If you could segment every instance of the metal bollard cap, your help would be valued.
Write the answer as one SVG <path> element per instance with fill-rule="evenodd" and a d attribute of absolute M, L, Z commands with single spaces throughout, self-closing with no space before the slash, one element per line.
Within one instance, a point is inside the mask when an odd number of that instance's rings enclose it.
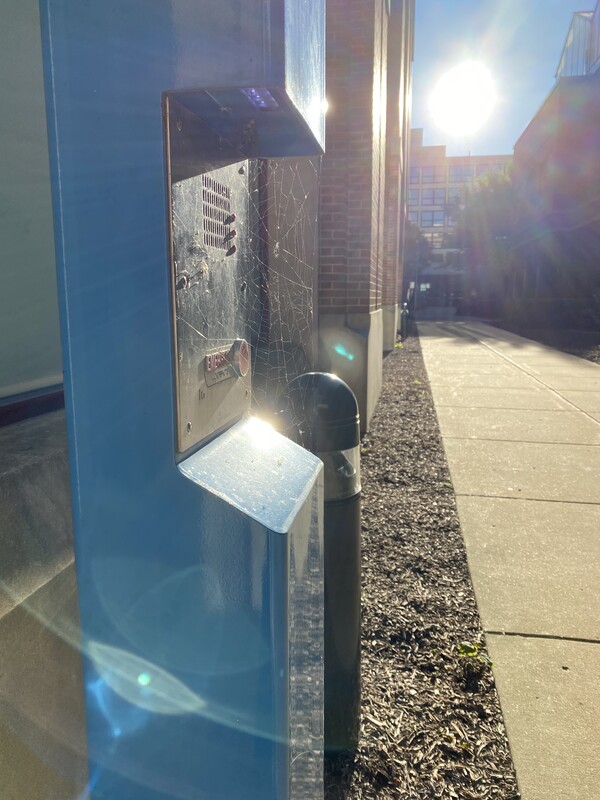
<path fill-rule="evenodd" d="M 315 454 L 327 452 L 349 450 L 360 443 L 359 411 L 356 397 L 348 385 L 333 373 L 311 372 L 302 375 L 292 380 L 288 386 L 288 403 L 287 414 L 289 427 L 287 434 L 296 442 Z"/>

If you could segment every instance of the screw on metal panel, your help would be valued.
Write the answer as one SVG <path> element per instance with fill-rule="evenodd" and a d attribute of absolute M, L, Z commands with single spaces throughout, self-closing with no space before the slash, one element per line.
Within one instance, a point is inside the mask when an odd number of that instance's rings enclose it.
<path fill-rule="evenodd" d="M 246 388 L 245 393 L 245 397 L 247 398 L 249 394 L 249 392 Z"/>
<path fill-rule="evenodd" d="M 238 174 L 243 175 L 245 174 L 245 168 L 243 165 L 239 168 L 238 173 Z"/>
<path fill-rule="evenodd" d="M 183 125 L 182 120 L 180 117 L 177 117 L 176 120 L 176 126 L 177 130 L 181 132 L 182 130 Z"/>
<path fill-rule="evenodd" d="M 186 427 L 187 432 L 188 434 L 191 432 L 192 428 L 192 423 L 188 421 Z"/>
<path fill-rule="evenodd" d="M 242 292 L 246 291 L 247 287 L 247 282 L 245 281 L 243 281 L 240 287 L 240 291 Z"/>

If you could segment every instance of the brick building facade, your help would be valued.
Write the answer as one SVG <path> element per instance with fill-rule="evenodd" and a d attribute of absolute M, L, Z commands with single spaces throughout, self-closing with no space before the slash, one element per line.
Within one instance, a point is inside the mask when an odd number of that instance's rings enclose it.
<path fill-rule="evenodd" d="M 327 120 L 326 153 L 323 159 L 320 204 L 319 301 L 320 368 L 337 373 L 350 384 L 359 402 L 363 430 L 367 427 L 380 393 L 383 351 L 394 346 L 396 333 L 404 180 L 406 159 L 414 19 L 414 0 L 329 0 L 327 7 L 327 93 L 329 105 Z"/>
<path fill-rule="evenodd" d="M 509 154 L 446 156 L 446 145 L 427 146 L 423 145 L 423 129 L 419 128 L 411 130 L 407 207 L 408 220 L 419 227 L 421 233 L 434 251 L 450 246 L 447 240 L 452 239 L 456 224 L 457 210 L 463 202 L 465 193 L 475 185 L 478 180 L 489 174 L 509 174 L 514 157 Z"/>
<path fill-rule="evenodd" d="M 513 245 L 523 263 L 522 296 L 558 301 L 555 307 L 575 325 L 580 325 L 600 296 L 600 267 L 598 257 L 600 242 L 600 141 L 598 134 L 600 123 L 600 0 L 596 1 L 593 11 L 574 13 L 556 74 L 557 82 L 514 146 L 514 179 L 522 202 L 521 227 L 513 239 Z"/>

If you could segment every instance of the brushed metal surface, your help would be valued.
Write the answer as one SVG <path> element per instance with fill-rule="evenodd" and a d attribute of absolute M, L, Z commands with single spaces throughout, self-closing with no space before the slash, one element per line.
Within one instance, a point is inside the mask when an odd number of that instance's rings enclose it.
<path fill-rule="evenodd" d="M 249 217 L 249 161 L 240 161 L 170 183 L 171 278 L 173 301 L 175 382 L 177 409 L 177 449 L 181 454 L 210 437 L 244 415 L 251 406 L 251 370 L 243 374 L 235 368 L 235 354 L 241 343 L 251 337 L 251 320 L 256 304 L 257 278 L 251 251 L 252 232 Z M 190 128 L 197 128 L 195 120 L 181 111 L 172 99 L 168 106 L 169 155 L 170 176 L 184 174 L 188 166 Z"/>

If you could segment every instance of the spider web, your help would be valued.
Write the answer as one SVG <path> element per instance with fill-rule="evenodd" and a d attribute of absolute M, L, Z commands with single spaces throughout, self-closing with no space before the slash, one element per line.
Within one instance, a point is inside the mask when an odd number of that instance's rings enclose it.
<path fill-rule="evenodd" d="M 318 194 L 320 159 L 306 159 L 299 160 L 262 161 L 260 165 L 262 180 L 260 210 L 260 269 L 262 281 L 260 327 L 256 345 L 256 366 L 253 378 L 253 404 L 258 411 L 267 411 L 277 409 L 291 379 L 314 368 L 315 359 L 314 346 L 313 291 L 316 278 L 316 265 L 318 242 Z"/>
<path fill-rule="evenodd" d="M 315 337 L 313 291 L 315 287 L 318 246 L 318 204 L 320 159 L 264 161 L 260 163 L 261 200 L 259 212 L 260 271 L 262 282 L 260 324 L 253 381 L 253 405 L 259 414 L 275 413 L 286 405 L 287 387 L 292 378 L 315 368 Z M 306 574 L 303 580 L 296 580 L 294 562 L 290 566 L 290 607 L 292 611 L 290 650 L 290 658 L 295 686 L 290 695 L 290 783 L 294 797 L 309 797 L 322 770 L 322 759 L 318 744 L 323 733 L 320 701 L 323 697 L 323 680 L 320 660 L 314 646 L 314 634 L 323 627 L 323 618 L 315 619 L 315 605 L 307 594 L 315 594 L 320 580 L 320 546 L 311 540 L 307 557 Z M 310 528 L 315 536 L 317 527 L 314 521 Z"/>

